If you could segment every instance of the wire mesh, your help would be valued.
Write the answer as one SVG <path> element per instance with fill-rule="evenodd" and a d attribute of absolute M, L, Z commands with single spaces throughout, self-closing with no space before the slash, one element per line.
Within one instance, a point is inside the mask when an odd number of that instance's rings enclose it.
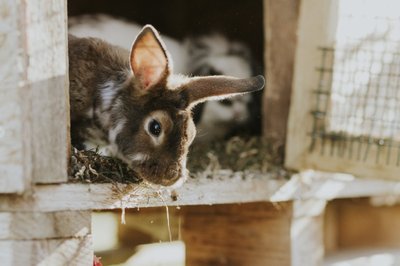
<path fill-rule="evenodd" d="M 316 69 L 318 78 L 318 82 L 314 90 L 314 101 L 311 114 L 313 120 L 311 132 L 311 141 L 310 151 L 351 159 L 380 163 L 394 164 L 400 167 L 400 14 L 398 10 L 400 3 L 396 0 L 350 0 L 340 2 L 338 12 L 338 23 L 335 35 L 335 48 L 327 47 L 318 47 L 321 60 Z"/>
<path fill-rule="evenodd" d="M 386 148 L 384 153 L 378 152 L 376 156 L 377 163 L 383 155 L 390 163 L 395 152 L 397 157 L 396 164 L 400 165 L 400 53 L 395 52 L 391 49 L 344 49 L 340 50 L 326 47 L 319 48 L 321 59 L 321 64 L 316 70 L 318 74 L 318 83 L 314 91 L 315 97 L 314 108 L 311 114 L 313 118 L 313 124 L 311 134 L 312 142 L 309 150 L 314 151 L 317 141 L 320 140 L 320 150 L 321 154 L 327 153 L 342 157 L 346 156 L 350 159 L 367 160 L 372 146 L 379 148 Z"/>

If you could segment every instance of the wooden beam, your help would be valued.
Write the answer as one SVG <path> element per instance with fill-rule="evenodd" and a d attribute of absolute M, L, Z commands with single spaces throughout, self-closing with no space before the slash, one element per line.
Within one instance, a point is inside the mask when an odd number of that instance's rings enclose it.
<path fill-rule="evenodd" d="M 324 224 L 323 215 L 325 210 L 326 202 L 325 200 L 307 200 L 303 201 L 299 200 L 294 202 L 293 209 L 293 217 L 291 223 L 291 265 L 296 266 L 321 265 L 323 264 L 324 252 L 324 240 L 323 233 L 324 235 L 323 224 Z"/>
<path fill-rule="evenodd" d="M 47 211 L 74 210 L 96 210 L 145 207 L 161 207 L 167 205 L 171 206 L 200 205 L 255 202 L 263 201 L 270 202 L 278 202 L 292 200 L 303 200 L 314 199 L 329 200 L 337 198 L 347 198 L 369 196 L 400 195 L 400 182 L 383 180 L 367 179 L 360 179 L 344 174 L 332 174 L 320 172 L 308 171 L 293 176 L 290 180 L 276 180 L 266 176 L 257 176 L 245 178 L 220 178 L 216 175 L 213 179 L 201 178 L 188 180 L 182 187 L 174 189 L 149 187 L 142 184 L 136 185 L 112 184 L 71 184 L 49 185 L 37 185 L 33 193 L 21 196 L 0 196 L 0 211 Z"/>
<path fill-rule="evenodd" d="M 264 0 L 264 20 L 265 52 L 264 50 L 266 75 L 267 80 L 264 94 L 263 105 L 263 135 L 272 139 L 280 145 L 284 145 L 286 138 L 286 131 L 292 86 L 294 62 L 297 40 L 297 32 L 298 18 L 301 0 L 286 0 L 280 1 L 268 0 Z"/>

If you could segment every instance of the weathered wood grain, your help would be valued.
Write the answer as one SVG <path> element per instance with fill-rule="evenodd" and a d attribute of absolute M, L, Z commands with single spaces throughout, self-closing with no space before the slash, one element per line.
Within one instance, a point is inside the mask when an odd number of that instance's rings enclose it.
<path fill-rule="evenodd" d="M 69 265 L 74 266 L 89 265 L 93 265 L 93 260 L 92 239 L 90 235 L 85 237 L 73 238 L 45 239 L 41 240 L 0 240 L 0 257 L 1 265 L 7 266 L 22 265 L 37 265 L 46 266 Z"/>
<path fill-rule="evenodd" d="M 0 4 L 0 78 L 1 85 L 0 90 L 0 193 L 23 192 L 31 182 L 46 183 L 62 182 L 67 180 L 68 122 L 69 124 L 67 72 L 66 19 L 66 1 L 22 0 L 17 1 L 3 0 Z"/>
<path fill-rule="evenodd" d="M 48 213 L 34 212 L 0 212 L 0 240 L 26 240 L 52 238 L 81 237 L 90 233 L 91 225 L 91 211 L 75 211 L 73 212 L 65 211 L 53 212 Z"/>
<path fill-rule="evenodd" d="M 31 92 L 26 85 L 27 74 L 26 63 L 27 58 L 26 47 L 22 47 L 26 41 L 26 36 L 21 28 L 23 27 L 23 22 L 21 19 L 24 15 L 24 10 L 21 1 L 3 0 L 0 3 L 0 81 L 1 84 L 0 89 L 0 193 L 6 193 L 21 192 L 27 188 L 32 179 L 31 137 L 30 101 Z"/>
<path fill-rule="evenodd" d="M 18 210 L 29 211 L 85 210 L 125 208 L 148 207 L 171 205 L 189 205 L 263 201 L 269 201 L 274 195 L 275 201 L 285 200 L 292 191 L 288 191 L 289 194 L 275 195 L 279 192 L 282 185 L 286 184 L 286 181 L 272 180 L 267 176 L 258 176 L 251 178 L 234 178 L 220 179 L 216 177 L 212 179 L 205 178 L 201 179 L 192 179 L 176 190 L 156 188 L 142 184 L 137 185 L 111 184 L 70 184 L 48 185 L 39 185 L 35 186 L 35 191 L 30 195 L 6 197 L 7 196 L 0 196 L 0 211 L 14 211 Z"/>
<path fill-rule="evenodd" d="M 34 193 L 21 196 L 0 196 L 0 211 L 48 211 L 71 210 L 87 210 L 146 207 L 158 207 L 168 205 L 173 206 L 234 203 L 257 202 L 261 201 L 274 202 L 293 200 L 329 200 L 337 198 L 347 198 L 369 196 L 383 196 L 387 195 L 396 196 L 400 195 L 400 182 L 374 179 L 360 179 L 344 174 L 332 174 L 320 172 L 309 171 L 294 176 L 289 180 L 272 180 L 268 177 L 249 178 L 244 180 L 240 179 L 191 179 L 181 187 L 176 189 L 157 189 L 142 185 L 104 184 L 71 184 L 49 185 L 36 185 Z"/>

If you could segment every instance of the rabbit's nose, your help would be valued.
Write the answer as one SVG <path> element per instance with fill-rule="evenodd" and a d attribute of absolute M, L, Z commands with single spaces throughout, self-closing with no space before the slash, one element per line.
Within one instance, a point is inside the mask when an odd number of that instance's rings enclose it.
<path fill-rule="evenodd" d="M 145 162 L 144 161 L 143 167 L 145 170 L 145 172 L 151 175 L 157 175 L 158 170 L 159 166 L 157 162 L 158 161 L 153 160 L 149 160 Z"/>

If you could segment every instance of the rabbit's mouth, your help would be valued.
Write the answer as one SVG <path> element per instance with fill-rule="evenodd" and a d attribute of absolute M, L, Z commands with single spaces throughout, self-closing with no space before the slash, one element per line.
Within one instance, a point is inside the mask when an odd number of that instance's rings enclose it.
<path fill-rule="evenodd" d="M 178 180 L 185 179 L 187 170 L 178 163 L 172 163 L 162 164 L 154 160 L 147 160 L 140 165 L 139 170 L 139 175 L 144 179 L 154 184 L 165 186 L 170 186 L 175 184 Z"/>

